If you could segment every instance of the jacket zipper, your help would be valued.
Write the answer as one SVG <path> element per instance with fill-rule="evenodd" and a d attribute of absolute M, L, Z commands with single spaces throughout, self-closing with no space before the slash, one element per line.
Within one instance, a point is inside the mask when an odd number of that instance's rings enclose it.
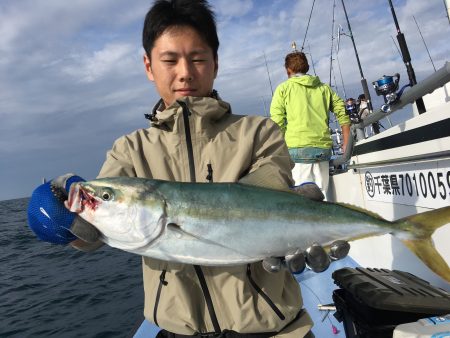
<path fill-rule="evenodd" d="M 248 264 L 247 267 L 247 275 L 251 284 L 257 292 L 267 303 L 277 315 L 281 320 L 285 320 L 285 316 L 283 314 L 268 296 L 263 291 L 256 283 L 253 279 L 251 275 L 251 271 L 250 264 Z"/>
<path fill-rule="evenodd" d="M 205 300 L 211 319 L 214 329 L 216 333 L 220 333 L 221 329 L 216 315 L 212 301 L 212 299 L 202 270 L 200 266 L 196 265 L 193 265 L 200 283 Z"/>
<path fill-rule="evenodd" d="M 192 141 L 190 128 L 189 121 L 189 115 L 191 115 L 191 113 L 185 103 L 181 101 L 178 101 L 178 102 L 182 108 L 183 114 L 184 126 L 186 141 L 188 156 L 190 174 L 190 178 L 191 182 L 196 182 L 195 167 Z"/>
<path fill-rule="evenodd" d="M 189 117 L 191 113 L 185 102 L 177 101 L 182 108 L 185 134 L 188 156 L 189 164 L 190 178 L 191 182 L 196 182 L 195 169 L 192 140 L 189 121 Z M 206 281 L 205 277 L 202 270 L 200 266 L 194 265 L 195 270 L 200 283 L 201 288 L 203 293 L 210 317 L 216 333 L 220 333 L 221 329 L 215 312 L 212 300 Z"/>
<path fill-rule="evenodd" d="M 162 272 L 159 279 L 160 279 L 160 281 L 157 292 L 156 297 L 155 303 L 153 316 L 154 322 L 158 327 L 159 325 L 158 326 L 157 316 L 157 311 L 160 299 L 162 288 L 163 284 L 165 287 L 168 283 L 165 279 L 166 270 L 162 270 Z"/>
<path fill-rule="evenodd" d="M 213 183 L 213 171 L 212 166 L 209 162 L 209 164 L 207 164 L 207 168 L 208 174 L 206 177 L 206 179 L 207 179 L 209 183 Z"/>

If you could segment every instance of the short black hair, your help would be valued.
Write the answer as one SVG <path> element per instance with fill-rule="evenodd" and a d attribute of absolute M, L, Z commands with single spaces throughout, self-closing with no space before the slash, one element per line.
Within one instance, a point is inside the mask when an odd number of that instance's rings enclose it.
<path fill-rule="evenodd" d="M 168 28 L 174 26 L 189 26 L 196 30 L 197 32 L 211 48 L 216 59 L 217 57 L 219 42 L 216 25 L 215 15 L 207 1 L 208 0 L 156 0 L 148 12 L 145 18 L 142 37 L 143 47 L 148 57 L 151 58 L 151 51 L 157 38 Z"/>

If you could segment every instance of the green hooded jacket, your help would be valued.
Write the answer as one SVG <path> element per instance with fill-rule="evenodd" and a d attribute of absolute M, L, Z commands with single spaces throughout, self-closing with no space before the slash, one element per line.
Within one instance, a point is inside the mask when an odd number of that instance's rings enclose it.
<path fill-rule="evenodd" d="M 329 149 L 332 145 L 328 124 L 329 120 L 328 111 L 335 113 L 340 126 L 351 124 L 349 118 L 346 114 L 343 100 L 327 85 L 322 83 L 318 76 L 304 75 L 294 75 L 277 87 L 273 96 L 270 109 L 271 119 L 280 126 L 284 134 L 288 148 L 297 148 L 312 147 Z"/>

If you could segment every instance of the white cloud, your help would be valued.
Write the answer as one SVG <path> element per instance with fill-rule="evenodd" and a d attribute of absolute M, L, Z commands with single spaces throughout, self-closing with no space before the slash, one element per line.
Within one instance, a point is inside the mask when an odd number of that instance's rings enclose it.
<path fill-rule="evenodd" d="M 1 186 L 5 179 L 22 181 L 13 175 L 19 172 L 30 176 L 29 182 L 38 182 L 42 176 L 50 176 L 48 162 L 55 163 L 51 168 L 56 174 L 76 169 L 62 167 L 62 162 L 75 163 L 94 175 L 112 141 L 122 134 L 148 125 L 141 115 L 149 110 L 157 99 L 157 93 L 147 79 L 142 65 L 141 32 L 143 19 L 151 3 L 147 0 L 116 0 L 81 0 L 69 3 L 59 0 L 11 0 L 0 2 L 0 128 Z M 224 99 L 231 102 L 236 114 L 264 114 L 270 105 L 271 93 L 264 57 L 265 52 L 273 88 L 286 78 L 283 62 L 293 40 L 299 48 L 302 44 L 313 0 L 254 0 L 210 0 L 216 12 L 221 46 L 219 52 L 219 75 L 215 85 Z M 346 6 L 365 76 L 369 84 L 385 74 L 401 73 L 403 84 L 407 79 L 405 68 L 392 41 L 396 33 L 389 7 L 385 0 L 347 1 Z M 431 72 L 432 67 L 412 16 L 416 17 L 436 66 L 440 68 L 450 55 L 448 40 L 450 29 L 443 4 L 437 1 L 403 0 L 395 3 L 400 26 L 406 37 L 416 73 L 419 80 Z M 316 1 L 304 50 L 313 57 L 316 72 L 324 82 L 328 82 L 330 63 L 332 2 Z M 360 77 L 351 41 L 348 37 L 342 35 L 339 58 L 347 95 L 356 96 L 361 92 Z M 19 192 L 0 191 L 0 199 L 27 195 L 34 186 L 23 186 Z M 335 23 L 347 28 L 340 1 L 336 1 Z M 334 62 L 334 76 L 340 91 L 341 83 L 337 67 Z M 72 146 L 70 159 L 62 159 L 65 155 L 68 145 Z M 26 169 L 33 166 L 33 172 Z"/>
<path fill-rule="evenodd" d="M 128 66 L 135 64 L 135 46 L 125 43 L 113 43 L 105 45 L 102 49 L 91 52 L 87 55 L 72 55 L 71 58 L 73 63 L 62 68 L 63 72 L 71 76 L 81 83 L 90 83 L 96 81 L 102 77 L 112 73 L 116 73 L 123 69 L 132 68 Z"/>
<path fill-rule="evenodd" d="M 227 17 L 238 17 L 245 16 L 253 7 L 253 0 L 215 0 L 211 2 L 218 15 L 221 15 Z"/>

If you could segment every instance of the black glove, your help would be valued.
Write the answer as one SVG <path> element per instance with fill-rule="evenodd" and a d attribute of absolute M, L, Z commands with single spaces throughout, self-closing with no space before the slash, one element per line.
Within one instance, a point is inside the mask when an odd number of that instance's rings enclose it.
<path fill-rule="evenodd" d="M 295 192 L 312 200 L 319 201 L 323 201 L 325 197 L 324 195 L 318 186 L 313 182 L 305 182 L 300 185 L 292 187 L 291 190 Z"/>
<path fill-rule="evenodd" d="M 265 270 L 269 272 L 278 272 L 285 266 L 291 273 L 298 274 L 304 271 L 305 267 L 317 273 L 325 271 L 329 266 L 332 261 L 338 260 L 346 257 L 350 249 L 348 241 L 338 240 L 331 244 L 328 253 L 323 247 L 316 243 L 312 245 L 304 251 L 298 250 L 286 255 L 285 257 L 271 257 L 264 259 L 262 263 Z"/>

